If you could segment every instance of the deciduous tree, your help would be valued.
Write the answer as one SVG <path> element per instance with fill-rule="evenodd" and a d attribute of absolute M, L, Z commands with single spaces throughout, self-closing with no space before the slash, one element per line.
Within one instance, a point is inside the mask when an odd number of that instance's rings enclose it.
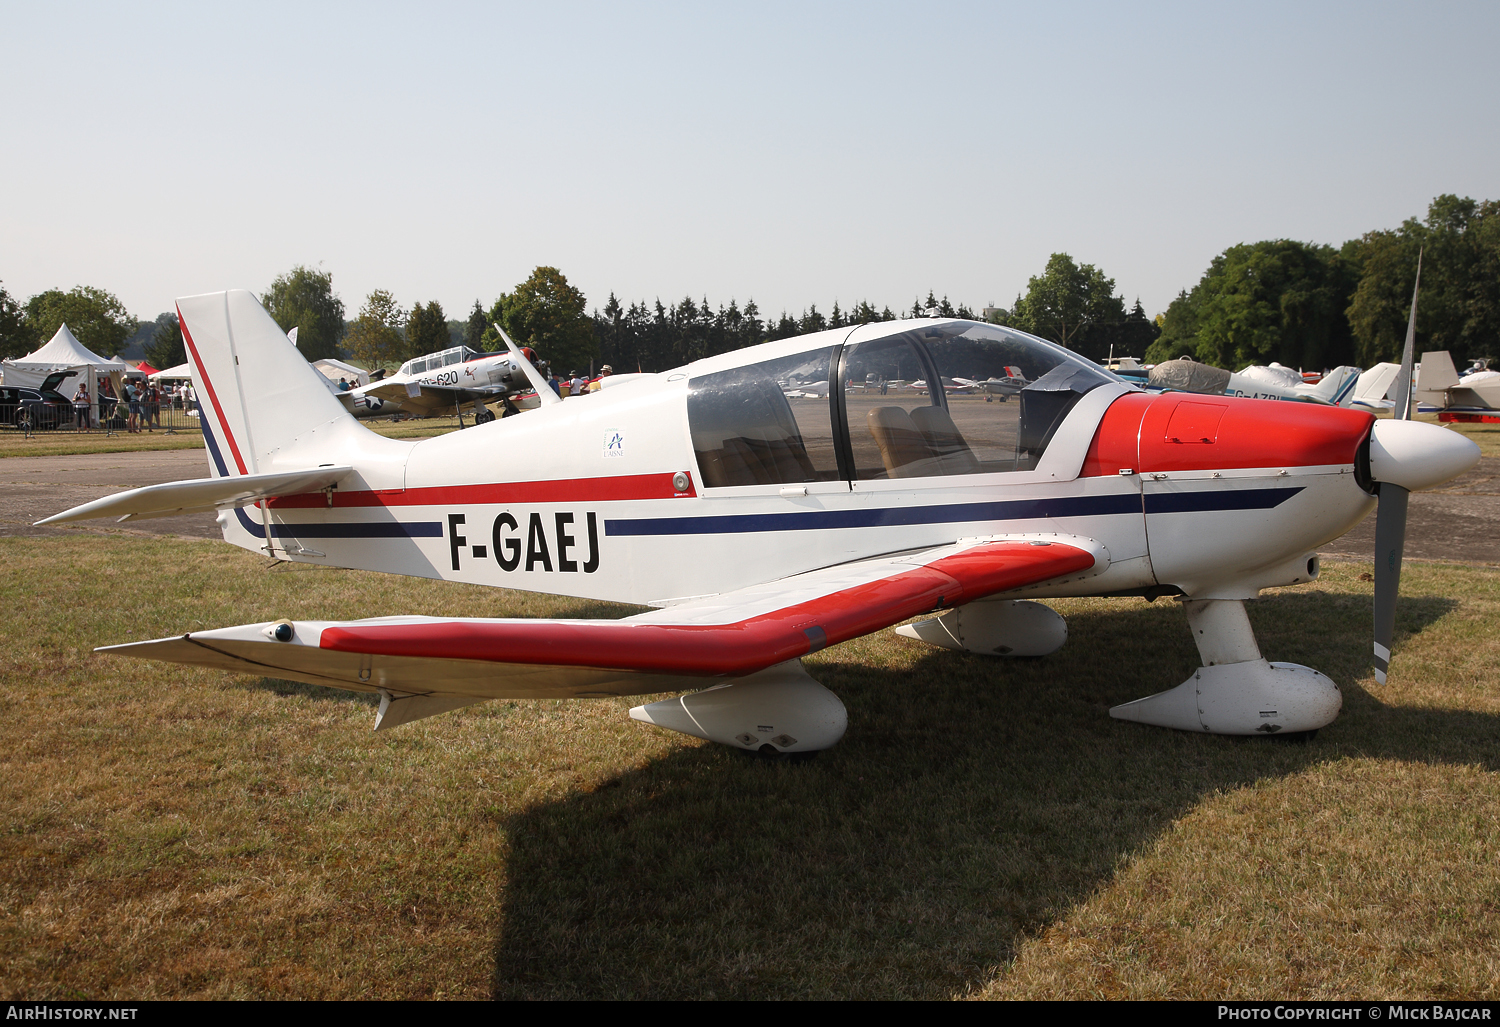
<path fill-rule="evenodd" d="M 1096 359 L 1103 357 L 1105 353 L 1096 353 L 1098 342 L 1089 338 L 1090 328 L 1095 325 L 1121 323 L 1125 318 L 1123 299 L 1114 294 L 1115 282 L 1091 264 L 1078 265 L 1067 253 L 1054 253 L 1050 257 L 1043 274 L 1029 279 L 1027 292 L 1017 300 L 1008 321 L 1012 326 L 1053 341 Z"/>
<path fill-rule="evenodd" d="M 587 368 L 597 355 L 594 325 L 587 314 L 584 295 L 569 283 L 557 268 L 538 266 L 531 275 L 497 303 L 503 318 L 500 322 L 517 345 L 529 345 L 537 351 L 539 357 L 550 362 L 556 368 Z"/>
<path fill-rule="evenodd" d="M 1359 267 L 1361 277 L 1346 310 L 1360 361 L 1366 365 L 1382 360 L 1397 360 L 1403 346 L 1418 252 L 1423 252 L 1421 290 L 1417 321 L 1417 349 L 1450 350 L 1457 360 L 1500 354 L 1500 203 L 1446 195 L 1433 199 L 1424 222 L 1412 217 L 1394 231 L 1374 231 L 1344 246 L 1345 259 Z"/>
<path fill-rule="evenodd" d="M 261 299 L 262 305 L 284 331 L 298 327 L 297 346 L 308 360 L 337 356 L 346 328 L 344 320 L 345 310 L 343 303 L 332 290 L 331 273 L 300 265 L 275 279 Z"/>
<path fill-rule="evenodd" d="M 9 359 L 24 355 L 35 348 L 33 344 L 34 336 L 27 322 L 25 311 L 21 304 L 4 289 L 0 283 L 0 359 Z"/>
<path fill-rule="evenodd" d="M 73 334 L 85 347 L 104 357 L 113 356 L 137 329 L 138 322 L 114 295 L 104 290 L 89 286 L 78 286 L 68 291 L 49 290 L 30 297 L 25 308 L 26 322 L 35 344 L 43 343 L 56 333 L 61 324 L 66 323 Z"/>
<path fill-rule="evenodd" d="M 405 359 L 407 353 L 405 336 L 406 314 L 389 291 L 376 289 L 368 295 L 345 339 L 345 348 L 353 359 L 366 364 L 372 369 L 383 367 L 393 369 Z"/>
<path fill-rule="evenodd" d="M 1234 246 L 1215 257 L 1195 289 L 1173 301 L 1165 314 L 1162 335 L 1148 351 L 1148 359 L 1161 360 L 1189 353 L 1201 361 L 1232 369 L 1275 361 L 1294 367 L 1323 368 L 1353 361 L 1354 353 L 1349 328 L 1343 312 L 1355 287 L 1356 271 L 1334 248 L 1282 239 Z"/>

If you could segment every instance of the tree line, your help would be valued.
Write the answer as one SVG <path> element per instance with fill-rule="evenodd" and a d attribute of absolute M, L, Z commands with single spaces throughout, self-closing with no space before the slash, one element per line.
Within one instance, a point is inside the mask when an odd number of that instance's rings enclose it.
<path fill-rule="evenodd" d="M 1339 247 L 1281 240 L 1236 245 L 1216 256 L 1195 288 L 1181 292 L 1158 319 L 1162 334 L 1145 353 L 1149 362 L 1187 355 L 1230 369 L 1275 360 L 1292 367 L 1323 368 L 1344 364 L 1368 367 L 1378 362 L 1399 360 L 1403 346 L 1419 252 L 1422 256 L 1421 296 L 1417 319 L 1417 349 L 1449 350 L 1459 359 L 1491 358 L 1500 353 L 1500 203 L 1443 195 L 1432 200 L 1425 219 L 1409 218 L 1398 229 L 1372 231 Z"/>
<path fill-rule="evenodd" d="M 1443 195 L 1432 200 L 1425 219 L 1411 218 L 1395 229 L 1373 231 L 1337 247 L 1282 239 L 1233 245 L 1214 258 L 1198 283 L 1150 319 L 1138 300 L 1129 308 L 1105 272 L 1056 252 L 1008 309 L 986 308 L 980 313 L 930 292 L 899 312 L 863 299 L 845 308 L 836 300 L 826 314 L 814 304 L 799 312 L 765 317 L 753 299 L 714 306 L 707 298 L 623 302 L 612 292 L 601 308 L 588 309 L 584 295 L 556 268 L 542 267 L 486 307 L 477 299 L 464 319 L 450 319 L 436 300 L 405 307 L 387 289 L 372 290 L 351 322 L 326 270 L 299 265 L 275 279 L 259 299 L 283 330 L 298 327 L 298 347 L 309 360 L 342 355 L 375 368 L 462 343 L 481 351 L 502 348 L 497 323 L 519 344 L 532 346 L 560 372 L 583 371 L 608 363 L 618 371 L 658 371 L 758 343 L 900 317 L 980 317 L 1050 339 L 1094 360 L 1126 354 L 1155 362 L 1187 354 L 1225 368 L 1272 362 L 1311 369 L 1399 358 L 1418 253 L 1423 253 L 1423 296 L 1416 323 L 1420 347 L 1452 350 L 1463 360 L 1500 354 L 1500 203 Z M 0 357 L 12 358 L 34 350 L 66 322 L 85 346 L 107 356 L 144 332 L 147 359 L 159 368 L 185 361 L 180 327 L 170 312 L 142 325 L 108 291 L 88 286 L 44 291 L 21 303 L 0 285 Z"/>

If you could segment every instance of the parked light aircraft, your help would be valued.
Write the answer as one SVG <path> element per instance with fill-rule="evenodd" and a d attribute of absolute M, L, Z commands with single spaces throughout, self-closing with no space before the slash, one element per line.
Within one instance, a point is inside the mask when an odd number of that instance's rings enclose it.
<path fill-rule="evenodd" d="M 1000 373 L 981 380 L 958 377 L 951 379 L 960 387 L 979 391 L 988 395 L 1006 397 L 1019 394 L 1029 383 L 1021 369 L 1015 366 L 1007 366 L 1000 369 Z"/>
<path fill-rule="evenodd" d="M 1460 378 L 1448 351 L 1430 351 L 1423 354 L 1420 373 L 1415 383 L 1415 397 L 1424 410 L 1430 408 L 1436 410 L 1441 421 L 1495 421 L 1500 418 L 1500 372 L 1494 372 L 1480 364 L 1470 368 Z"/>
<path fill-rule="evenodd" d="M 1308 732 L 1330 723 L 1342 707 L 1338 686 L 1313 668 L 1264 660 L 1242 604 L 1263 589 L 1317 578 L 1317 550 L 1379 506 L 1375 672 L 1384 681 L 1392 636 L 1406 493 L 1459 475 L 1478 459 L 1474 443 L 1438 426 L 1331 407 L 1140 391 L 1063 348 L 1003 327 L 963 320 L 911 320 L 841 328 L 707 358 L 666 373 L 637 375 L 583 403 L 557 401 L 528 361 L 519 367 L 546 400 L 538 411 L 415 443 L 379 437 L 350 419 L 247 291 L 187 297 L 177 304 L 204 414 L 211 477 L 140 488 L 83 505 L 39 523 L 107 516 L 135 519 L 216 508 L 225 540 L 278 558 L 641 604 L 656 609 L 616 621 L 402 616 L 343 622 L 276 620 L 106 647 L 103 652 L 234 670 L 380 694 L 376 730 L 493 698 L 614 696 L 703 689 L 633 709 L 632 718 L 765 755 L 809 753 L 832 746 L 846 730 L 844 705 L 801 666 L 805 654 L 927 614 L 899 632 L 934 645 L 985 655 L 1043 656 L 1065 643 L 1066 623 L 1038 597 L 1181 595 L 1203 664 L 1184 684 L 1112 709 L 1115 718 L 1186 730 L 1238 735 Z M 932 391 L 884 394 L 849 383 L 994 373 L 1018 367 L 1029 383 L 1011 404 Z M 818 376 L 831 383 L 826 400 L 788 402 L 778 383 Z"/>
<path fill-rule="evenodd" d="M 1401 368 L 1399 364 L 1387 362 L 1380 362 L 1361 372 L 1357 379 L 1350 405 L 1356 408 L 1371 410 L 1393 410 L 1395 403 L 1390 394 Z M 1419 370 L 1419 364 L 1415 370 Z"/>
<path fill-rule="evenodd" d="M 1288 400 L 1347 407 L 1351 405 L 1355 388 L 1361 373 L 1359 367 L 1343 366 L 1333 369 L 1316 384 L 1307 384 L 1300 373 L 1275 362 L 1266 366 L 1249 366 L 1238 372 L 1232 372 L 1185 357 L 1153 365 L 1148 374 L 1149 388 L 1156 389 L 1273 400 Z"/>
<path fill-rule="evenodd" d="M 357 417 L 386 416 L 398 412 L 416 416 L 428 416 L 460 410 L 463 404 L 475 402 L 476 419 L 482 423 L 495 417 L 482 407 L 485 400 L 512 403 L 534 387 L 521 369 L 520 360 L 528 358 L 508 352 L 481 353 L 462 345 L 405 361 L 396 373 L 351 390 L 337 393 L 345 408 Z M 520 406 L 533 406 L 537 404 L 521 402 Z"/>

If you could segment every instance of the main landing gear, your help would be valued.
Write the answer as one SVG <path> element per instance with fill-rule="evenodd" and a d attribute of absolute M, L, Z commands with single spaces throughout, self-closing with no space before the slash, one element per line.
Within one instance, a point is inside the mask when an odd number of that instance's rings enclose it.
<path fill-rule="evenodd" d="M 1260 652 L 1241 600 L 1186 600 L 1182 602 L 1204 665 L 1178 687 L 1110 709 L 1111 717 L 1179 730 L 1239 736 L 1265 736 L 1292 741 L 1306 740 L 1337 717 L 1343 702 L 1338 685 L 1320 672 L 1300 665 L 1265 661 Z M 794 660 L 697 692 L 631 709 L 633 719 L 723 744 L 750 755 L 776 759 L 806 758 L 837 743 L 845 732 L 848 717 L 840 699 L 809 676 L 799 660 Z M 896 629 L 898 633 L 941 647 L 985 655 L 1040 656 L 1056 651 L 1067 639 L 1066 621 L 1047 606 L 1030 601 L 994 600 L 971 603 L 930 619 Z"/>
<path fill-rule="evenodd" d="M 798 660 L 790 660 L 757 673 L 697 692 L 630 709 L 632 719 L 724 744 L 741 751 L 776 758 L 808 757 L 839 742 L 847 727 L 847 711 L 837 696 L 813 679 Z"/>

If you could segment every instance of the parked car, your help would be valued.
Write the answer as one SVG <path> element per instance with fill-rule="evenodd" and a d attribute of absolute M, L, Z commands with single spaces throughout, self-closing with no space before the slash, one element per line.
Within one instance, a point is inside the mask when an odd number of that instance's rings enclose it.
<path fill-rule="evenodd" d="M 0 386 L 0 423 L 28 430 L 53 429 L 74 424 L 74 411 L 71 401 L 57 391 L 57 387 L 66 379 L 77 375 L 74 371 L 54 372 L 45 379 L 40 388 L 14 387 Z"/>

